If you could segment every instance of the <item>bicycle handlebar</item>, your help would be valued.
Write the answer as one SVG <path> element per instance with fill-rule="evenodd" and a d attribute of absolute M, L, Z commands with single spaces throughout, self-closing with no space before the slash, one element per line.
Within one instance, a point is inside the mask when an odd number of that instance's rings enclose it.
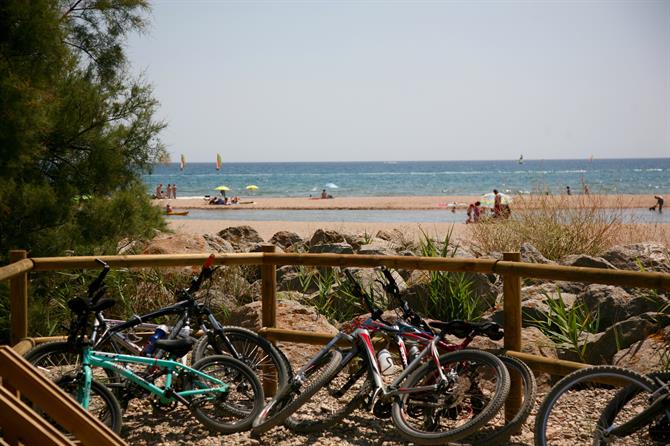
<path fill-rule="evenodd" d="M 365 293 L 360 285 L 351 272 L 347 269 L 345 269 L 344 272 L 353 287 L 352 294 L 362 300 L 367 308 L 370 312 L 373 319 L 386 323 L 388 323 L 382 319 L 383 310 L 374 306 L 374 304 L 367 293 Z"/>
<path fill-rule="evenodd" d="M 187 296 L 199 290 L 201 286 L 204 281 L 212 276 L 214 269 L 212 266 L 215 260 L 215 255 L 211 254 L 204 263 L 200 273 L 197 277 L 193 277 L 190 285 L 188 289 L 183 290 L 183 293 Z"/>
<path fill-rule="evenodd" d="M 89 285 L 88 290 L 88 296 L 92 303 L 94 304 L 101 298 L 104 293 L 104 289 L 100 289 L 104 280 L 110 269 L 109 265 L 101 259 L 95 259 L 96 263 L 100 264 L 103 268 L 97 278 Z"/>

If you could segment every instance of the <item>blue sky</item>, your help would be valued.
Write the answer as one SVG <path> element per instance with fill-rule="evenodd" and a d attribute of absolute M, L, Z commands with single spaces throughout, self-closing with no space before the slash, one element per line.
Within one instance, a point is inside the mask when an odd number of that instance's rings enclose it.
<path fill-rule="evenodd" d="M 185 1 L 155 1 L 148 33 L 130 36 L 127 47 L 132 69 L 153 84 L 161 106 L 158 116 L 169 123 L 162 136 L 175 161 L 183 152 L 190 161 L 212 161 L 218 151 L 226 161 L 311 161 L 516 159 L 522 152 L 527 159 L 575 158 L 670 157 L 670 1 L 566 1 L 544 2 L 471 1 L 458 2 L 436 1 L 279 1 L 267 2 Z"/>

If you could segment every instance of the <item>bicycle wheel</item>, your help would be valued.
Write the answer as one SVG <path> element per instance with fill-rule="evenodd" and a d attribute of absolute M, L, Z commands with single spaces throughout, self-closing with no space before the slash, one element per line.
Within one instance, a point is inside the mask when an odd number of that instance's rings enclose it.
<path fill-rule="evenodd" d="M 336 424 L 363 404 L 364 400 L 369 394 L 372 388 L 368 373 L 368 360 L 364 355 L 355 354 L 347 359 L 348 351 L 342 352 L 344 359 L 338 366 L 333 377 L 315 393 L 313 397 L 284 422 L 285 426 L 297 433 L 306 433 L 319 432 Z"/>
<path fill-rule="evenodd" d="M 194 364 L 193 368 L 219 380 L 229 385 L 228 391 L 224 393 L 214 393 L 194 398 L 190 408 L 195 417 L 209 429 L 224 433 L 232 433 L 247 430 L 251 427 L 253 420 L 260 412 L 264 403 L 263 391 L 259 380 L 252 370 L 242 362 L 227 356 L 220 355 L 206 357 Z M 192 389 L 199 388 L 219 387 L 205 378 L 193 375 L 188 381 L 187 387 Z"/>
<path fill-rule="evenodd" d="M 91 389 L 89 397 L 89 405 L 87 411 L 117 434 L 120 434 L 122 426 L 122 412 L 118 401 L 111 391 L 104 385 L 94 380 L 91 383 Z M 83 384 L 82 377 L 67 375 L 60 378 L 56 383 L 58 386 L 74 399 L 78 400 L 79 390 Z"/>
<path fill-rule="evenodd" d="M 537 392 L 537 385 L 535 377 L 530 368 L 522 361 L 512 357 L 501 355 L 496 355 L 507 368 L 511 378 L 517 377 L 522 386 L 522 399 L 518 410 L 509 422 L 505 422 L 505 411 L 501 410 L 491 419 L 474 435 L 453 443 L 460 445 L 484 445 L 491 446 L 505 444 L 514 433 L 518 431 L 525 422 L 534 406 Z"/>
<path fill-rule="evenodd" d="M 402 388 L 419 390 L 414 392 L 401 394 L 392 407 L 393 421 L 405 439 L 421 444 L 441 444 L 462 439 L 475 433 L 500 410 L 509 392 L 510 378 L 507 369 L 498 357 L 486 352 L 467 349 L 441 355 L 440 360 L 442 370 L 447 377 L 447 382 L 439 383 L 439 375 L 435 364 L 432 360 L 421 366 L 402 383 Z M 419 391 L 421 386 L 431 386 L 438 383 L 438 389 Z"/>
<path fill-rule="evenodd" d="M 617 394 L 624 388 L 630 387 L 640 389 L 621 406 L 609 424 L 622 424 L 648 406 L 648 392 L 652 391 L 656 386 L 652 380 L 633 371 L 613 366 L 593 366 L 576 371 L 561 379 L 545 397 L 538 411 L 535 422 L 535 446 L 561 445 L 568 444 L 572 446 L 599 444 L 624 445 L 653 444 L 646 429 L 641 429 L 633 435 L 623 438 L 605 438 L 603 430 L 599 423 L 603 411 Z"/>
<path fill-rule="evenodd" d="M 342 360 L 342 354 L 336 350 L 329 350 L 309 369 L 305 373 L 304 379 L 299 381 L 295 377 L 286 385 L 280 389 L 278 393 L 263 409 L 257 418 L 253 421 L 252 435 L 258 435 L 281 423 L 305 403 L 322 387 L 331 380 Z"/>
<path fill-rule="evenodd" d="M 290 364 L 284 354 L 266 339 L 254 332 L 240 327 L 223 327 L 225 335 L 238 353 L 240 357 L 236 358 L 242 361 L 252 369 L 258 376 L 265 389 L 272 388 L 278 389 L 285 385 L 292 374 Z M 203 336 L 197 343 L 193 351 L 193 359 L 194 363 L 207 356 L 221 354 L 232 355 L 218 335 L 215 335 L 216 346 L 211 345 L 207 336 Z"/>

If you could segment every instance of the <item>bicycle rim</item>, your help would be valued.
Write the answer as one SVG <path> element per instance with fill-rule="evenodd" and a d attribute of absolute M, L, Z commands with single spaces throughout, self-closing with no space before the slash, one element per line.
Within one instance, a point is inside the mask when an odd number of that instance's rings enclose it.
<path fill-rule="evenodd" d="M 639 431 L 625 438 L 614 438 L 605 434 L 606 427 L 599 422 L 602 413 L 622 389 L 627 388 L 640 389 L 617 409 L 617 413 L 610 420 L 610 425 L 621 425 L 648 406 L 648 392 L 655 387 L 654 382 L 644 376 L 629 370 L 612 366 L 595 366 L 576 371 L 560 380 L 545 397 L 538 411 L 535 424 L 535 445 L 540 446 L 620 445 L 632 446 L 653 444 L 649 436 L 647 427 L 641 426 Z"/>

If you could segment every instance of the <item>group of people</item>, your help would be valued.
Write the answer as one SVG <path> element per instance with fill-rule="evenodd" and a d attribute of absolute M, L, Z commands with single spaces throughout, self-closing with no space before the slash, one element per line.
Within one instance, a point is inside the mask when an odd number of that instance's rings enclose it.
<path fill-rule="evenodd" d="M 493 189 L 494 199 L 492 211 L 493 213 L 492 218 L 509 218 L 511 215 L 511 210 L 508 203 L 502 203 L 502 196 L 497 189 Z M 482 207 L 480 201 L 476 201 L 468 205 L 467 212 L 467 217 L 466 224 L 479 222 L 482 214 L 487 209 Z"/>
<path fill-rule="evenodd" d="M 155 199 L 177 199 L 177 188 L 176 184 L 172 184 L 172 185 L 168 183 L 165 192 L 163 192 L 163 185 L 161 182 L 156 188 L 155 193 L 153 197 Z"/>
<path fill-rule="evenodd" d="M 221 197 L 212 197 L 208 200 L 208 204 L 215 205 L 231 205 L 240 203 L 240 199 L 237 195 L 231 198 L 226 197 L 222 190 L 221 196 L 222 195 Z"/>

